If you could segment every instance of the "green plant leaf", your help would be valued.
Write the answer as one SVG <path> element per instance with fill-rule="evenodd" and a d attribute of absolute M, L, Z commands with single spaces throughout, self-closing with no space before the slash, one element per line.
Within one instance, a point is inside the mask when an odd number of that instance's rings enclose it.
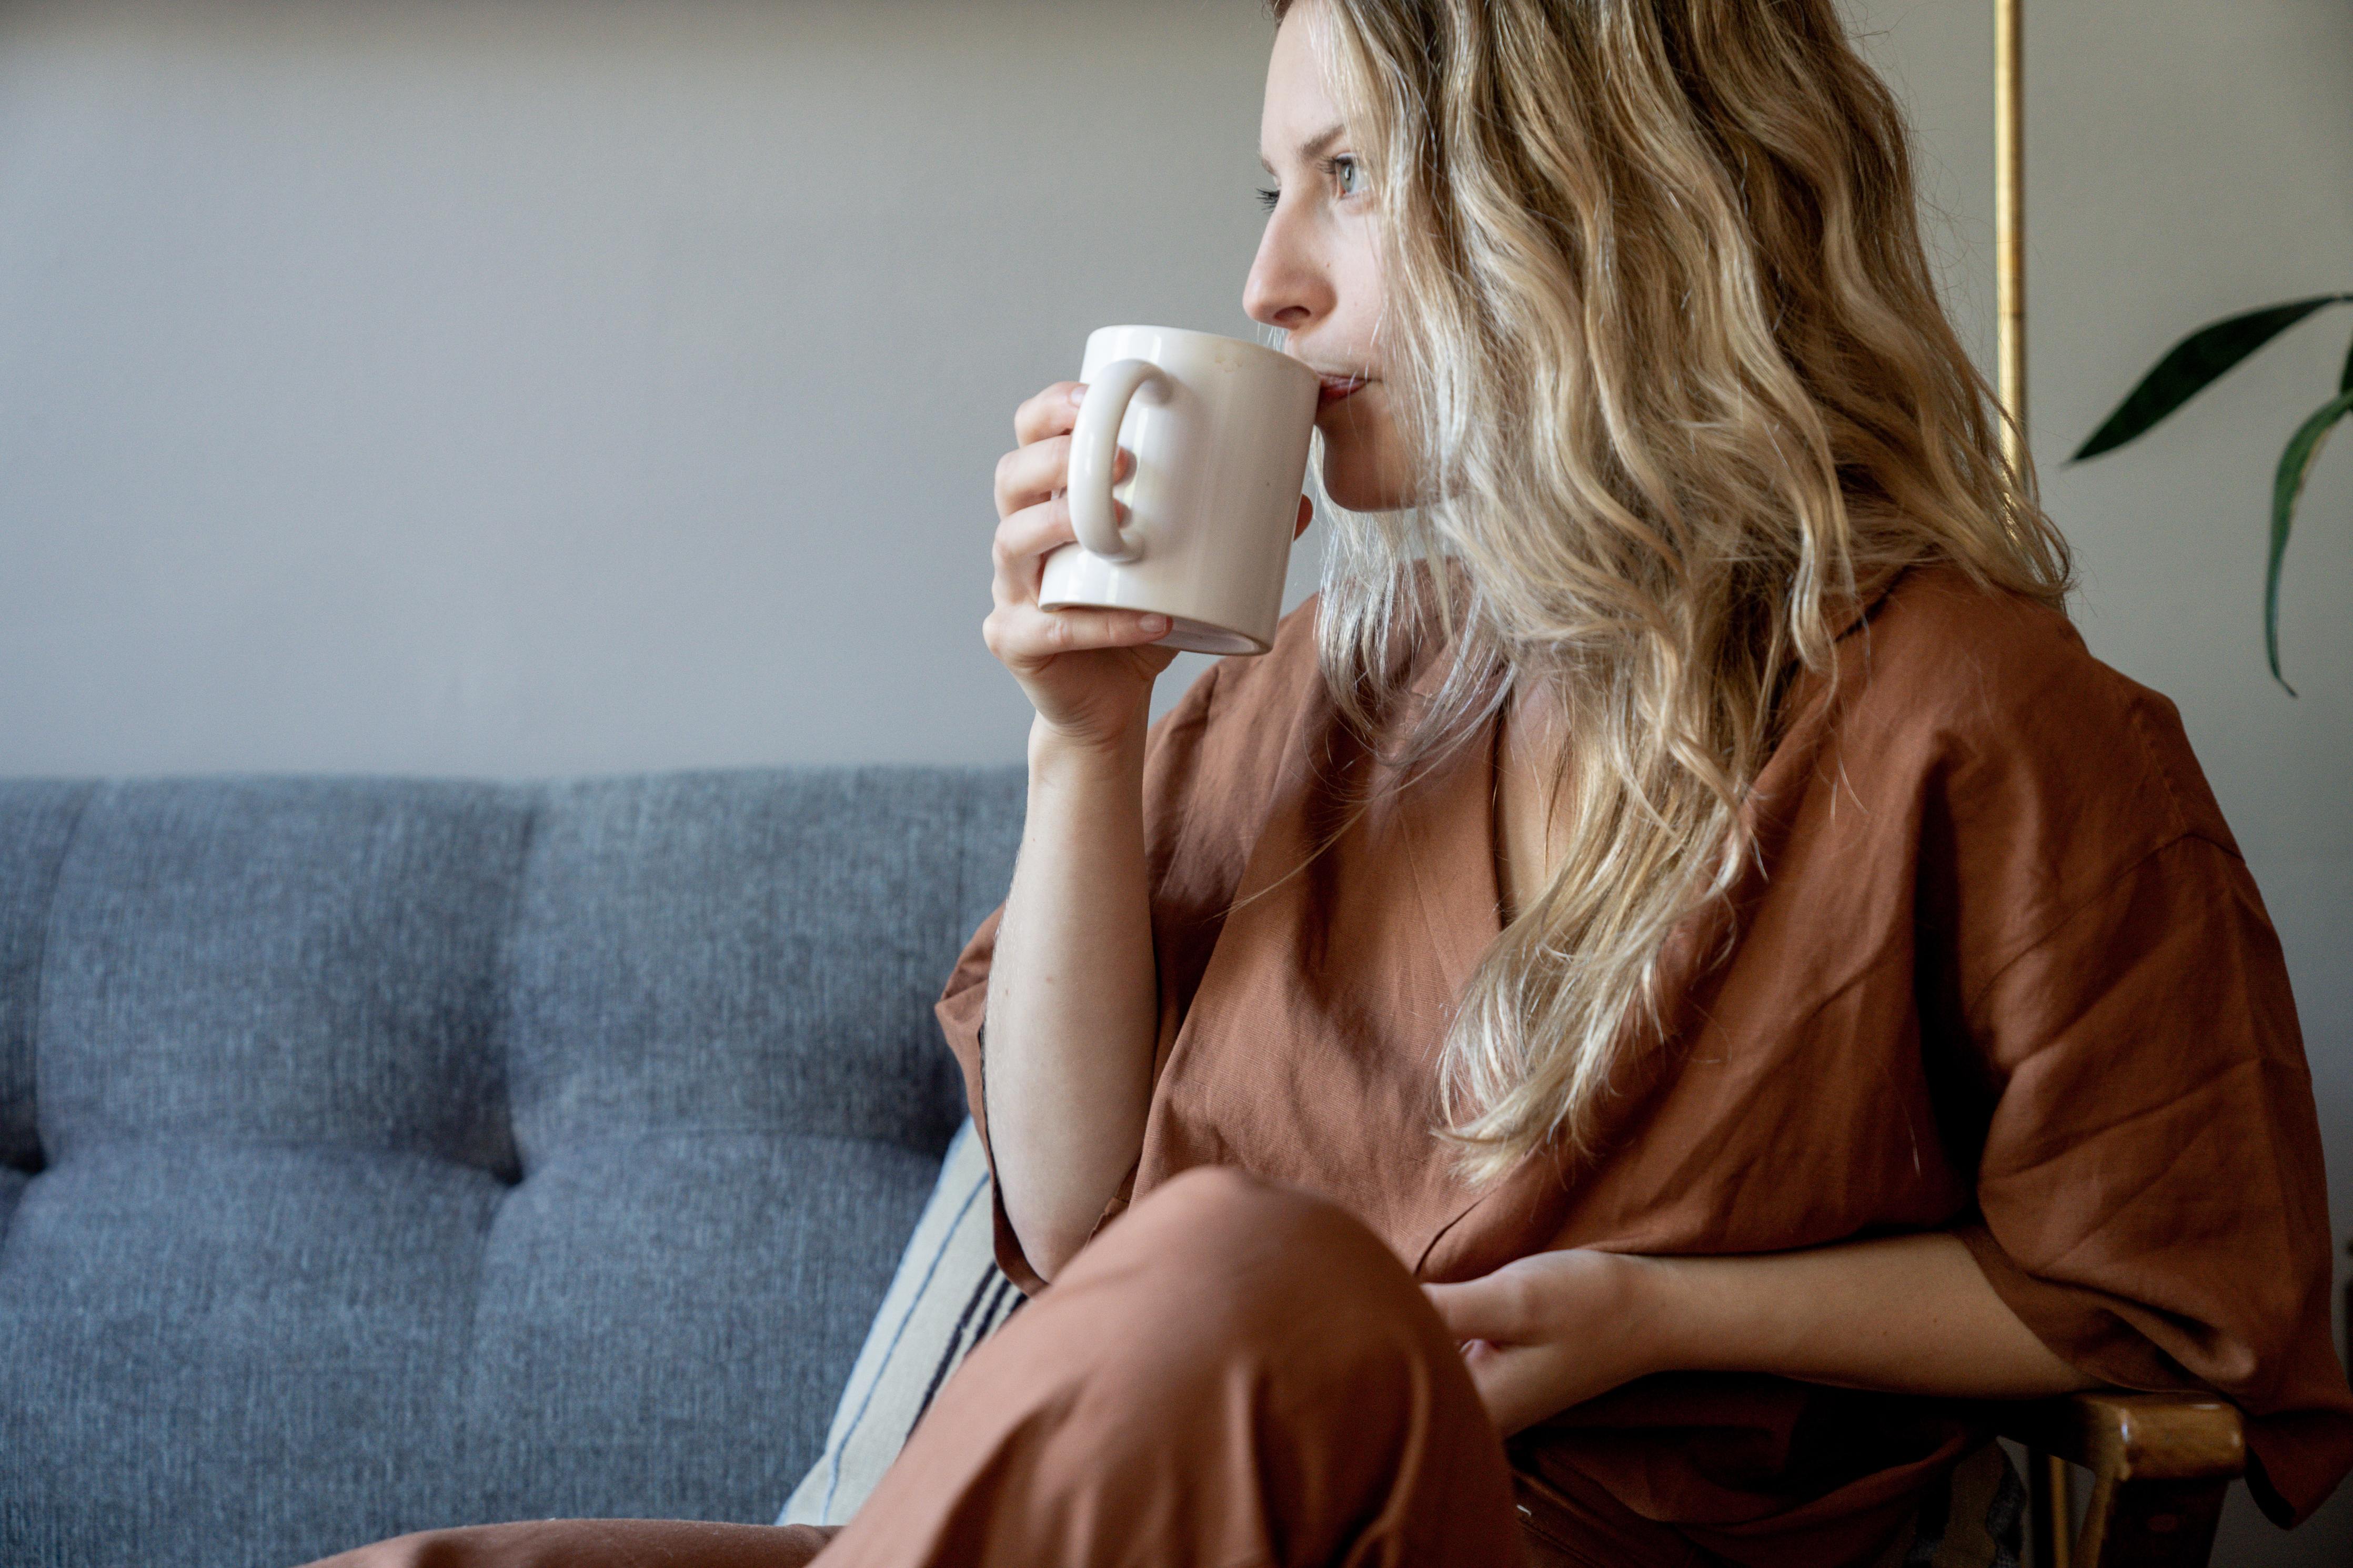
<path fill-rule="evenodd" d="M 2139 437 L 2284 331 L 2332 303 L 2353 300 L 2353 295 L 2331 294 L 2257 310 L 2212 322 L 2186 337 L 2167 353 L 2073 456 L 2071 461 L 2082 461 L 2114 449 Z"/>
<path fill-rule="evenodd" d="M 2353 346 L 2349 346 L 2344 368 L 2340 375 L 2339 391 L 2343 393 L 2353 393 Z"/>
<path fill-rule="evenodd" d="M 2322 446 L 2337 421 L 2353 411 L 2353 388 L 2332 397 L 2301 425 L 2284 449 L 2274 479 L 2264 609 L 2266 651 L 2273 677 L 2293 696 L 2295 692 L 2282 674 L 2278 647 L 2278 599 L 2284 552 L 2290 534 L 2295 509 Z"/>

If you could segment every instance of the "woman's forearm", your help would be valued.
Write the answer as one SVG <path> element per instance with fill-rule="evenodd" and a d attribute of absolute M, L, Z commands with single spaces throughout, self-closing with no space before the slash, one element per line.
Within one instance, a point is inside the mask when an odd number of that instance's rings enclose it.
<path fill-rule="evenodd" d="M 1114 749 L 1074 746 L 1040 723 L 1032 729 L 1025 832 L 1000 926 L 988 983 L 984 1071 L 990 1143 L 1006 1211 L 1032 1266 L 1050 1279 L 1080 1247 L 1137 1156 L 1147 1107 L 1158 1005 L 1141 816 L 1145 728 L 1140 720 Z"/>
<path fill-rule="evenodd" d="M 1801 1252 L 1750 1257 L 1641 1258 L 1643 1280 L 1637 1292 L 1650 1306 L 1657 1343 L 1651 1356 L 1660 1369 L 1750 1371 L 1856 1388 L 1961 1397 L 2037 1398 L 2093 1385 L 2094 1382 L 2054 1353 L 2007 1307 L 1961 1241 L 1947 1234 L 1933 1233 L 1849 1243 Z"/>

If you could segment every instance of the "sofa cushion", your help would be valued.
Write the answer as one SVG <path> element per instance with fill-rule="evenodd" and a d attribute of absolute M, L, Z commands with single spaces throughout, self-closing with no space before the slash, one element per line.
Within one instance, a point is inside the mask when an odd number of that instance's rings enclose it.
<path fill-rule="evenodd" d="M 616 779 L 543 786 L 352 780 L 236 780 L 0 786 L 0 1563 L 290 1564 L 408 1528 L 563 1513 L 766 1520 L 817 1450 L 830 1407 L 963 1108 L 929 1005 L 969 930 L 1003 893 L 1020 823 L 1019 771 L 880 769 Z"/>
<path fill-rule="evenodd" d="M 39 982 L 38 1121 L 44 1157 L 60 1163 L 83 1146 L 121 1141 L 298 1142 L 447 1160 L 511 1178 L 515 1166 L 500 1050 L 504 950 L 533 817 L 531 800 L 489 786 L 234 781 L 127 784 L 100 791 L 83 813 L 54 892 Z"/>
<path fill-rule="evenodd" d="M 527 1169 L 537 1152 L 629 1132 L 745 1129 L 891 1140 L 939 1154 L 963 1118 L 961 1079 L 930 1013 L 972 923 L 957 854 L 972 804 L 930 772 L 860 770 L 802 777 L 788 790 L 747 791 L 725 774 L 575 784 L 552 791 L 537 833 L 534 866 L 517 910 L 512 1091 Z M 1009 864 L 989 868 L 987 909 L 1003 896 Z"/>

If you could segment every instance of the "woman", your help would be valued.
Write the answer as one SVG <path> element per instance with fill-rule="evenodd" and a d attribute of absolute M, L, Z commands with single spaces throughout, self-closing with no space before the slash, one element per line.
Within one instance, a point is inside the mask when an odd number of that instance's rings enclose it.
<path fill-rule="evenodd" d="M 2328 1231 L 2309 1083 L 2276 941 L 2168 704 L 2093 661 L 2062 616 L 2066 550 L 1999 451 L 1989 396 L 1937 308 L 1922 255 L 1898 111 L 1846 42 L 1830 0 L 1302 0 L 1279 7 L 1261 146 L 1275 183 L 1246 304 L 1324 378 L 1321 477 L 1339 510 L 1323 595 L 1290 616 L 1271 655 L 1219 664 L 1147 734 L 1164 624 L 1146 615 L 1037 607 L 1041 557 L 1073 537 L 1060 492 L 1079 387 L 1052 386 L 1023 405 L 997 481 L 995 600 L 986 636 L 1035 704 L 1026 833 L 1008 900 L 975 937 L 939 1004 L 996 1173 L 999 1259 L 1038 1301 L 971 1359 L 824 1563 L 1865 1563 L 1904 1552 L 1925 1500 L 1989 1439 L 1983 1405 L 2095 1385 L 2218 1389 L 2247 1410 L 2256 1495 L 2283 1521 L 2310 1511 L 2353 1461 L 2353 1401 L 2327 1340 Z M 569 1524 L 414 1536 L 354 1562 L 801 1562 L 820 1535 L 723 1526 Z"/>

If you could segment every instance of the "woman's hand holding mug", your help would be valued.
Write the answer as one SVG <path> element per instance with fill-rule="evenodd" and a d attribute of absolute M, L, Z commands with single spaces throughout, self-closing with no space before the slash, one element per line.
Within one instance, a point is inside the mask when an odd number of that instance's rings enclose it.
<path fill-rule="evenodd" d="M 1019 447 L 997 465 L 994 605 L 984 630 L 990 650 L 1009 668 L 1054 736 L 1092 747 L 1109 747 L 1133 736 L 1148 707 L 1150 686 L 1178 649 L 1246 655 L 1267 652 L 1275 636 L 1291 544 L 1313 514 L 1301 491 L 1322 384 L 1302 362 L 1261 344 L 1174 328 L 1120 325 L 1090 335 L 1081 384 L 1057 383 L 1021 405 L 1015 418 Z"/>
<path fill-rule="evenodd" d="M 999 522 L 994 538 L 994 606 L 984 625 L 984 640 L 1018 681 L 1044 723 L 1068 741 L 1098 748 L 1116 745 L 1147 705 L 1153 682 L 1175 658 L 1176 648 L 1150 646 L 1171 629 L 1167 616 L 1098 606 L 1041 610 L 1038 599 L 1045 556 L 1076 539 L 1067 491 L 1071 434 L 1086 388 L 1080 383 L 1057 383 L 1019 405 L 1014 422 L 1018 447 L 998 461 L 994 485 Z M 1124 475 L 1134 460 L 1123 451 L 1113 472 Z"/>

